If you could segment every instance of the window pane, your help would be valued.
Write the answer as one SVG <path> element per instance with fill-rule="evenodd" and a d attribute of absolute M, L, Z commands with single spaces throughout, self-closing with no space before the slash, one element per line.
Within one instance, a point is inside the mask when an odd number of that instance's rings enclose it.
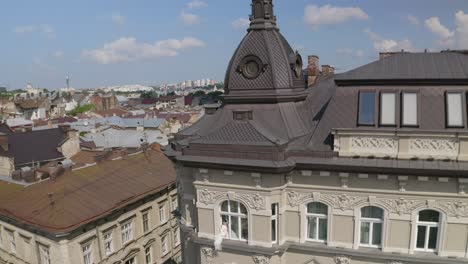
<path fill-rule="evenodd" d="M 276 208 L 277 204 L 272 204 L 271 207 L 272 212 L 272 216 L 278 215 L 277 214 Z"/>
<path fill-rule="evenodd" d="M 383 219 L 383 210 L 380 208 L 372 206 L 366 206 L 368 207 L 363 207 L 361 210 L 361 217 L 368 218 Z"/>
<path fill-rule="evenodd" d="M 241 225 L 242 239 L 248 240 L 248 219 L 246 218 L 242 218 L 241 221 Z"/>
<path fill-rule="evenodd" d="M 308 220 L 308 238 L 313 239 L 317 239 L 317 235 L 316 224 L 317 218 L 315 217 L 309 217 Z"/>
<path fill-rule="evenodd" d="M 323 204 L 324 203 L 312 202 L 314 203 L 309 203 L 307 207 L 308 207 L 307 209 L 308 213 L 318 214 L 327 215 L 328 213 L 328 209 L 327 205 Z"/>
<path fill-rule="evenodd" d="M 431 249 L 436 249 L 437 245 L 438 228 L 436 227 L 432 227 L 430 228 L 429 241 L 428 248 Z"/>
<path fill-rule="evenodd" d="M 239 218 L 237 217 L 231 217 L 231 238 L 234 239 L 239 239 Z"/>
<path fill-rule="evenodd" d="M 418 226 L 417 235 L 417 245 L 416 243 L 417 248 L 425 249 L 425 242 L 426 230 L 426 226 Z"/>
<path fill-rule="evenodd" d="M 417 94 L 415 93 L 404 93 L 403 96 L 403 125 L 417 125 L 418 123 L 418 111 L 417 98 Z"/>
<path fill-rule="evenodd" d="M 242 214 L 247 214 L 247 210 L 245 206 L 242 204 L 240 204 L 240 209 Z"/>
<path fill-rule="evenodd" d="M 380 223 L 374 223 L 373 225 L 372 244 L 378 246 L 382 245 L 381 244 L 382 230 L 382 224 Z"/>
<path fill-rule="evenodd" d="M 370 223 L 366 222 L 362 222 L 361 225 L 361 244 L 369 244 L 370 240 L 369 241 L 370 231 Z"/>
<path fill-rule="evenodd" d="M 228 212 L 228 201 L 224 201 L 221 206 L 221 210 L 224 212 Z"/>
<path fill-rule="evenodd" d="M 233 201 L 229 201 L 230 205 L 230 212 L 237 213 L 239 212 L 238 203 L 239 202 Z"/>
<path fill-rule="evenodd" d="M 319 219 L 319 239 L 322 240 L 326 240 L 327 238 L 327 219 Z"/>
<path fill-rule="evenodd" d="M 382 93 L 381 96 L 381 124 L 384 125 L 395 125 L 396 123 L 396 115 L 395 111 L 396 105 L 396 94 L 394 93 Z"/>
<path fill-rule="evenodd" d="M 359 124 L 364 125 L 374 125 L 374 123 L 375 117 L 374 119 L 375 111 L 375 93 L 373 92 L 362 92 L 361 94 L 360 92 L 359 109 L 359 121 L 358 119 Z"/>
<path fill-rule="evenodd" d="M 450 126 L 463 126 L 462 104 L 462 97 L 460 93 L 448 93 L 447 96 L 447 125 Z"/>
<path fill-rule="evenodd" d="M 276 241 L 276 220 L 272 220 L 271 225 L 271 235 L 272 233 L 271 239 L 272 241 Z"/>
<path fill-rule="evenodd" d="M 439 221 L 439 215 L 440 215 L 437 211 L 431 210 L 424 210 L 419 213 L 419 221 L 426 222 L 433 222 L 438 223 Z"/>

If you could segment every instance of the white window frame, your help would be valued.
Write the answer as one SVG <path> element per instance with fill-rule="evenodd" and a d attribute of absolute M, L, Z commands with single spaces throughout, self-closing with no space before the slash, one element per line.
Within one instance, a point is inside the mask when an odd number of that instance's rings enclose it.
<path fill-rule="evenodd" d="M 146 233 L 150 231 L 150 212 L 148 211 L 146 211 L 142 213 L 142 220 L 143 232 Z"/>
<path fill-rule="evenodd" d="M 168 235 L 164 235 L 161 240 L 161 250 L 162 256 L 164 256 L 168 254 L 169 252 L 169 237 Z"/>
<path fill-rule="evenodd" d="M 145 263 L 147 264 L 151 264 L 153 263 L 152 246 L 153 245 L 148 245 L 150 246 L 145 247 Z"/>
<path fill-rule="evenodd" d="M 82 251 L 83 263 L 86 264 L 91 264 L 93 263 L 93 259 L 91 258 L 93 257 L 92 252 L 92 243 L 87 243 L 82 246 Z"/>
<path fill-rule="evenodd" d="M 167 205 L 163 204 L 159 207 L 159 216 L 160 224 L 163 224 L 167 222 L 166 211 L 166 206 Z"/>
<path fill-rule="evenodd" d="M 10 252 L 16 254 L 17 252 L 17 247 L 15 237 L 15 233 L 13 231 L 9 231 L 7 232 L 8 236 L 8 239 L 10 248 Z"/>
<path fill-rule="evenodd" d="M 246 242 L 249 240 L 242 238 L 242 219 L 244 219 L 247 221 L 247 225 L 249 225 L 248 214 L 239 213 L 237 213 L 242 211 L 240 209 L 242 204 L 247 212 L 247 207 L 240 202 L 236 201 L 232 202 L 237 202 L 238 206 L 237 211 L 239 212 L 233 212 L 232 213 L 230 200 L 224 200 L 220 205 L 221 209 L 220 207 L 221 220 L 223 215 L 224 216 L 228 217 L 229 221 L 228 222 L 228 238 L 226 239 Z M 238 228 L 238 238 L 234 238 L 231 233 L 232 232 L 231 227 L 232 222 L 232 218 L 237 218 L 239 223 Z M 227 201 L 228 206 L 228 210 L 227 212 L 222 210 L 222 204 Z M 247 238 L 248 236 L 249 234 L 247 234 Z M 249 233 L 249 229 L 248 232 Z"/>
<path fill-rule="evenodd" d="M 122 232 L 121 231 L 122 239 L 122 244 L 124 244 L 124 245 L 133 240 L 133 221 L 130 221 L 123 224 L 122 224 L 121 228 Z"/>
<path fill-rule="evenodd" d="M 180 230 L 181 229 L 177 228 L 175 229 L 174 230 L 174 245 L 177 246 L 180 244 Z"/>
<path fill-rule="evenodd" d="M 439 217 L 438 222 L 431 222 L 419 221 L 420 213 L 425 210 L 420 211 L 417 215 L 416 230 L 415 251 L 426 252 L 437 252 L 439 247 L 439 242 L 441 229 L 441 225 L 440 224 L 442 216 L 440 212 L 434 210 L 428 209 L 429 210 L 434 211 L 439 213 Z M 418 235 L 418 226 L 422 226 L 426 227 L 425 240 L 425 244 L 424 248 L 419 248 L 417 247 Z M 430 249 L 428 248 L 429 244 L 430 232 L 431 227 L 437 227 L 436 245 L 436 249 Z"/>
<path fill-rule="evenodd" d="M 463 97 L 463 93 L 461 92 L 447 92 L 446 95 L 446 121 L 447 127 L 451 128 L 464 127 L 464 109 L 463 104 L 464 102 Z M 459 108 L 460 114 L 460 124 L 451 124 L 450 121 L 450 116 L 454 114 L 453 113 L 451 114 L 450 110 L 449 101 L 449 97 L 455 95 L 459 96 L 460 102 L 460 110 Z"/>
<path fill-rule="evenodd" d="M 361 214 L 359 226 L 359 245 L 362 247 L 378 248 L 382 248 L 383 235 L 384 229 L 384 212 L 382 208 L 376 207 L 382 210 L 382 219 L 376 218 L 370 218 L 362 217 L 362 212 Z M 361 241 L 361 232 L 362 224 L 364 223 L 369 223 L 369 243 L 364 245 Z M 381 224 L 381 239 L 379 245 L 374 245 L 372 239 L 373 241 L 373 234 L 374 224 Z"/>
<path fill-rule="evenodd" d="M 401 122 L 402 126 L 410 127 L 414 127 L 419 125 L 419 93 L 417 92 L 403 92 L 402 95 L 402 102 L 401 106 L 402 112 L 401 116 L 402 120 Z M 414 123 L 408 123 L 405 117 L 407 113 L 408 109 L 405 109 L 405 104 L 406 100 L 409 100 L 407 96 L 414 96 L 415 98 L 415 113 L 416 122 Z"/>
<path fill-rule="evenodd" d="M 103 235 L 104 247 L 105 253 L 107 257 L 113 253 L 114 253 L 113 237 L 113 233 L 111 230 Z M 109 248 L 108 246 L 109 244 Z"/>
<path fill-rule="evenodd" d="M 305 205 L 306 225 L 305 231 L 306 231 L 305 239 L 306 241 L 324 243 L 327 241 L 328 237 L 328 212 L 329 208 L 326 204 L 319 202 L 311 202 Z M 308 213 L 308 209 L 307 206 L 313 203 L 318 203 L 323 204 L 327 206 L 327 214 Z M 324 240 L 319 238 L 320 219 L 324 219 L 326 220 L 327 230 L 327 238 Z M 308 226 L 309 219 L 313 219 L 314 217 L 316 220 L 316 230 L 317 230 L 316 234 L 316 238 L 309 238 L 309 224 Z"/>
<path fill-rule="evenodd" d="M 380 125 L 385 126 L 395 126 L 396 124 L 397 115 L 396 114 L 397 94 L 394 92 L 381 92 L 380 94 L 379 121 Z M 393 121 L 391 122 L 384 122 L 384 114 L 387 112 L 384 112 L 384 105 L 388 104 L 386 103 L 384 103 L 384 96 L 393 96 L 393 113 L 388 113 L 393 115 Z M 391 106 L 391 104 L 388 105 Z"/>
<path fill-rule="evenodd" d="M 39 244 L 38 246 L 39 250 L 39 264 L 50 264 L 50 256 L 49 247 L 42 245 Z"/>
<path fill-rule="evenodd" d="M 171 210 L 173 211 L 177 209 L 178 207 L 178 201 L 177 197 L 173 197 L 172 201 L 171 202 Z"/>
<path fill-rule="evenodd" d="M 279 239 L 278 236 L 279 232 L 278 228 L 279 229 L 278 223 L 279 217 L 278 218 L 279 212 L 278 213 L 279 208 L 279 204 L 277 203 L 273 203 L 272 206 L 272 210 L 271 223 L 272 227 L 275 226 L 272 229 L 274 233 L 275 240 L 272 239 L 272 243 L 274 244 L 278 243 Z M 275 210 L 275 213 L 273 213 L 273 206 Z"/>

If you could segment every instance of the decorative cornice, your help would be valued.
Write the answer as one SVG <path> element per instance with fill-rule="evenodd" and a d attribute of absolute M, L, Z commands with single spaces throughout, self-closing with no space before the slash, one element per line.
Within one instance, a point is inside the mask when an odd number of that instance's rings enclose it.
<path fill-rule="evenodd" d="M 229 192 L 224 192 L 212 191 L 205 189 L 202 190 L 198 190 L 198 201 L 203 204 L 208 205 L 212 205 L 219 201 L 224 200 L 222 199 L 229 200 L 227 199 L 233 200 L 237 200 L 242 202 L 252 209 L 259 210 L 266 210 L 266 201 L 265 197 L 264 197 L 259 194 L 250 194 Z"/>

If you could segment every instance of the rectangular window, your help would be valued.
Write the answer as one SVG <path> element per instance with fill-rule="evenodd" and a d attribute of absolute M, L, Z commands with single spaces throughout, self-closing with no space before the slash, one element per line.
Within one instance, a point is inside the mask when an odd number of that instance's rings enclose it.
<path fill-rule="evenodd" d="M 278 203 L 275 203 L 271 205 L 272 216 L 271 219 L 271 237 L 272 243 L 277 243 L 278 241 Z"/>
<path fill-rule="evenodd" d="M 39 245 L 39 253 L 40 263 L 38 264 L 50 264 L 50 261 L 49 248 L 45 246 Z"/>
<path fill-rule="evenodd" d="M 168 236 L 164 236 L 162 239 L 161 248 L 162 256 L 166 255 L 169 251 L 169 245 Z"/>
<path fill-rule="evenodd" d="M 447 126 L 450 127 L 463 127 L 464 124 L 463 119 L 462 94 L 460 93 L 447 93 L 446 98 L 447 122 Z"/>
<path fill-rule="evenodd" d="M 403 93 L 402 97 L 402 125 L 405 126 L 417 126 L 418 124 L 418 94 L 416 93 Z"/>
<path fill-rule="evenodd" d="M 15 236 L 13 232 L 8 232 L 8 237 L 10 245 L 10 250 L 11 252 L 16 254 L 16 245 Z"/>
<path fill-rule="evenodd" d="M 83 258 L 84 264 L 91 264 L 92 262 L 92 251 L 91 244 L 87 244 L 82 247 L 83 254 Z"/>
<path fill-rule="evenodd" d="M 133 231 L 132 222 L 129 222 L 122 225 L 122 243 L 125 244 L 132 240 L 133 238 Z"/>
<path fill-rule="evenodd" d="M 375 92 L 362 92 L 360 93 L 359 102 L 359 114 L 358 121 L 359 125 L 368 125 L 370 126 L 375 124 Z"/>
<path fill-rule="evenodd" d="M 159 208 L 160 224 L 162 224 L 166 222 L 166 218 L 165 205 L 163 205 Z"/>
<path fill-rule="evenodd" d="M 104 235 L 104 243 L 105 251 L 106 255 L 109 255 L 113 253 L 113 245 L 112 232 L 109 232 Z"/>
<path fill-rule="evenodd" d="M 174 245 L 176 246 L 180 244 L 180 231 L 177 227 L 174 231 Z"/>
<path fill-rule="evenodd" d="M 144 233 L 145 233 L 149 231 L 149 212 L 144 212 L 142 216 L 143 228 Z"/>
<path fill-rule="evenodd" d="M 380 104 L 380 124 L 383 125 L 396 125 L 396 94 L 394 93 L 381 93 Z"/>
<path fill-rule="evenodd" d="M 152 258 L 152 246 L 149 246 L 145 248 L 145 256 L 146 264 L 151 264 L 153 263 Z"/>
<path fill-rule="evenodd" d="M 178 206 L 177 198 L 173 198 L 172 201 L 171 206 L 172 204 L 172 211 L 177 210 Z"/>

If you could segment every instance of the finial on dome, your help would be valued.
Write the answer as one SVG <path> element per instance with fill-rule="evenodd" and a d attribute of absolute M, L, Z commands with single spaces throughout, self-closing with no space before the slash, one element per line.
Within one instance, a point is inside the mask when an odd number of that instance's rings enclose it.
<path fill-rule="evenodd" d="M 274 14 L 274 9 L 273 0 L 252 0 L 252 14 L 250 17 L 250 22 L 251 20 L 250 26 L 248 30 L 276 29 L 277 31 L 276 17 Z"/>

